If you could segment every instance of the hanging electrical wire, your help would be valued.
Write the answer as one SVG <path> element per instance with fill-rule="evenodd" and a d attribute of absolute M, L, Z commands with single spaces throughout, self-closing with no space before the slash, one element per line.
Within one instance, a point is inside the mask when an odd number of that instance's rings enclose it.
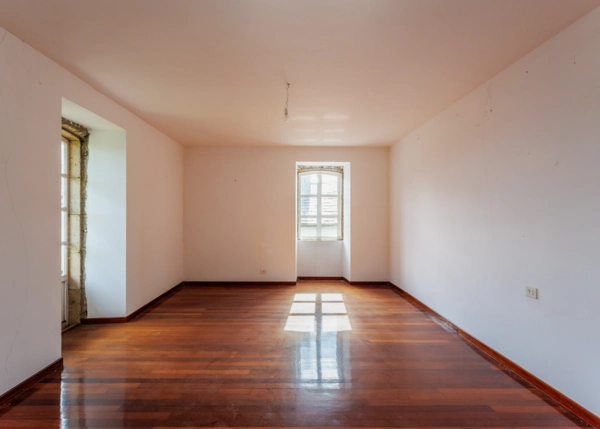
<path fill-rule="evenodd" d="M 286 123 L 289 122 L 288 103 L 289 105 L 289 92 L 290 84 L 288 83 L 286 83 L 286 100 L 284 112 L 284 119 Z"/>

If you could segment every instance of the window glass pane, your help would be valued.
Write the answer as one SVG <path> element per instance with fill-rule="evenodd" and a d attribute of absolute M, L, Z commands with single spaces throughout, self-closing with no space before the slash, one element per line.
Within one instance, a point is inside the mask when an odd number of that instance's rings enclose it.
<path fill-rule="evenodd" d="M 317 216 L 317 197 L 301 197 L 300 202 L 300 216 Z"/>
<path fill-rule="evenodd" d="M 317 183 L 311 183 L 316 175 L 317 174 L 307 174 L 300 176 L 300 191 L 301 195 L 317 195 Z"/>
<path fill-rule="evenodd" d="M 65 245 L 61 245 L 61 276 L 65 276 L 66 275 L 67 261 L 67 246 Z"/>
<path fill-rule="evenodd" d="M 339 239 L 340 237 L 339 232 L 339 228 L 337 222 L 337 220 L 335 224 L 325 224 L 325 220 L 324 218 L 323 223 L 323 224 L 321 228 L 321 237 L 323 238 L 334 239 Z"/>
<path fill-rule="evenodd" d="M 300 238 L 317 238 L 317 218 L 302 218 L 300 222 Z"/>
<path fill-rule="evenodd" d="M 316 173 L 310 175 L 310 184 L 311 182 L 310 189 L 310 195 L 314 195 L 318 194 L 318 185 L 320 177 L 320 174 Z"/>
<path fill-rule="evenodd" d="M 322 197 L 321 208 L 321 214 L 324 216 L 338 216 L 338 197 Z"/>
<path fill-rule="evenodd" d="M 67 200 L 67 178 L 63 177 L 61 177 L 61 208 L 66 208 Z"/>
<path fill-rule="evenodd" d="M 67 217 L 68 215 L 66 211 L 62 211 L 61 214 L 61 241 L 63 242 L 67 242 Z"/>
<path fill-rule="evenodd" d="M 313 226 L 316 227 L 317 223 L 317 218 L 302 218 L 300 222 L 301 222 L 301 226 L 305 226 L 309 227 Z"/>
<path fill-rule="evenodd" d="M 67 168 L 68 164 L 67 155 L 67 146 L 65 142 L 61 140 L 61 174 L 67 174 Z"/>
<path fill-rule="evenodd" d="M 67 286 L 66 281 L 64 281 L 60 284 L 62 284 L 62 306 L 61 310 L 62 322 L 66 322 L 67 317 L 66 316 L 67 311 L 66 311 L 68 300 L 67 296 L 68 294 Z"/>
<path fill-rule="evenodd" d="M 338 195 L 338 184 L 339 176 L 331 174 L 322 174 L 322 194 L 327 195 Z"/>

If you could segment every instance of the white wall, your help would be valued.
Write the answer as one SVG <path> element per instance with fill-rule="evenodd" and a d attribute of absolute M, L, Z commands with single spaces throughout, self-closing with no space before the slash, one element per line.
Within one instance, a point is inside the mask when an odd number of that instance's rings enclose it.
<path fill-rule="evenodd" d="M 297 240 L 297 275 L 300 277 L 305 276 L 328 277 L 343 277 L 344 240 L 326 241 L 315 241 Z"/>
<path fill-rule="evenodd" d="M 85 286 L 89 318 L 114 317 L 126 317 L 126 249 L 126 207 L 126 133 L 122 130 L 91 130 L 89 142 L 88 175 L 86 208 L 87 216 L 86 259 L 85 269 L 86 277 Z"/>
<path fill-rule="evenodd" d="M 127 131 L 127 315 L 132 313 L 164 292 L 183 281 L 183 147 L 162 135 L 157 133 L 153 128 L 146 126 L 133 136 L 129 128 Z"/>
<path fill-rule="evenodd" d="M 61 356 L 60 321 L 61 316 L 59 254 L 60 234 L 60 189 L 59 172 L 61 100 L 64 96 L 127 131 L 127 310 L 132 311 L 182 280 L 182 147 L 48 59 L 0 27 L 0 169 L 0 315 L 0 394 L 13 387 Z"/>
<path fill-rule="evenodd" d="M 534 51 L 406 137 L 391 149 L 391 280 L 466 331 L 600 416 L 600 315 L 598 311 L 600 268 L 600 10 L 596 10 Z M 525 298 L 525 285 L 540 288 L 538 301 Z"/>
<path fill-rule="evenodd" d="M 351 180 L 344 180 L 343 188 L 344 198 L 344 211 L 347 215 L 343 219 L 344 236 L 343 245 L 342 277 L 349 281 L 352 277 L 352 255 L 351 251 L 352 241 L 352 235 L 351 212 L 352 204 L 351 181 L 352 166 L 348 163 L 344 168 L 345 177 L 349 177 Z M 386 208 L 386 222 L 389 231 L 389 208 Z M 389 194 L 384 204 L 389 207 Z M 386 232 L 386 241 L 389 245 L 389 236 Z M 389 279 L 389 267 L 385 267 L 388 274 L 388 281 Z M 388 260 L 389 258 L 389 249 L 388 251 Z M 387 155 L 389 158 L 389 150 Z M 389 182 L 387 186 L 389 190 Z"/>
<path fill-rule="evenodd" d="M 345 148 L 185 147 L 184 207 L 184 245 L 185 279 L 191 281 L 296 281 L 296 237 L 295 214 L 296 161 L 350 162 L 352 166 L 351 205 L 351 281 L 388 281 L 388 148 Z M 260 268 L 267 268 L 268 275 L 259 275 Z"/>

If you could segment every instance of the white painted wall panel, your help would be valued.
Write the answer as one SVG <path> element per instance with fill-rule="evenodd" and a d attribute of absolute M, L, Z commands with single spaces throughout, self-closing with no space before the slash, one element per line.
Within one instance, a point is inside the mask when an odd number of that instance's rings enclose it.
<path fill-rule="evenodd" d="M 89 318 L 116 317 L 126 317 L 126 299 L 127 293 L 126 270 L 127 263 L 126 228 L 127 217 L 126 192 L 126 135 L 124 131 L 93 130 L 90 135 L 89 146 L 88 177 L 86 206 L 87 220 L 86 253 L 86 280 L 85 284 Z"/>
<path fill-rule="evenodd" d="M 349 281 L 388 281 L 388 166 L 388 148 L 357 148 L 185 147 L 184 210 L 184 232 L 185 278 L 191 281 L 296 281 L 296 162 L 351 162 L 351 254 L 343 256 L 351 263 Z M 260 275 L 260 268 L 267 268 L 268 275 Z"/>
<path fill-rule="evenodd" d="M 297 268 L 298 276 L 337 277 L 343 277 L 344 241 L 340 240 L 332 241 L 306 241 L 298 240 L 297 245 Z"/>
<path fill-rule="evenodd" d="M 60 239 L 60 125 L 62 96 L 127 130 L 127 312 L 133 311 L 183 279 L 182 250 L 182 147 L 12 35 L 0 28 L 0 167 L 0 349 L 0 394 L 10 389 L 60 357 L 61 343 L 60 257 L 59 253 Z"/>
<path fill-rule="evenodd" d="M 596 10 L 534 51 L 394 145 L 391 154 L 391 280 L 466 331 L 600 416 L 600 347 L 598 303 L 600 299 L 600 119 L 600 10 Z M 526 284 L 539 288 L 539 301 L 524 297 Z"/>

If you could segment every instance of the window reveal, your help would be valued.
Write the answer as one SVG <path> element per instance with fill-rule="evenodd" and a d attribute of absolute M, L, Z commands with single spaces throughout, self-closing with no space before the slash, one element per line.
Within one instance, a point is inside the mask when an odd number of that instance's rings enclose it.
<path fill-rule="evenodd" d="M 343 167 L 302 167 L 298 168 L 298 240 L 343 240 Z"/>

